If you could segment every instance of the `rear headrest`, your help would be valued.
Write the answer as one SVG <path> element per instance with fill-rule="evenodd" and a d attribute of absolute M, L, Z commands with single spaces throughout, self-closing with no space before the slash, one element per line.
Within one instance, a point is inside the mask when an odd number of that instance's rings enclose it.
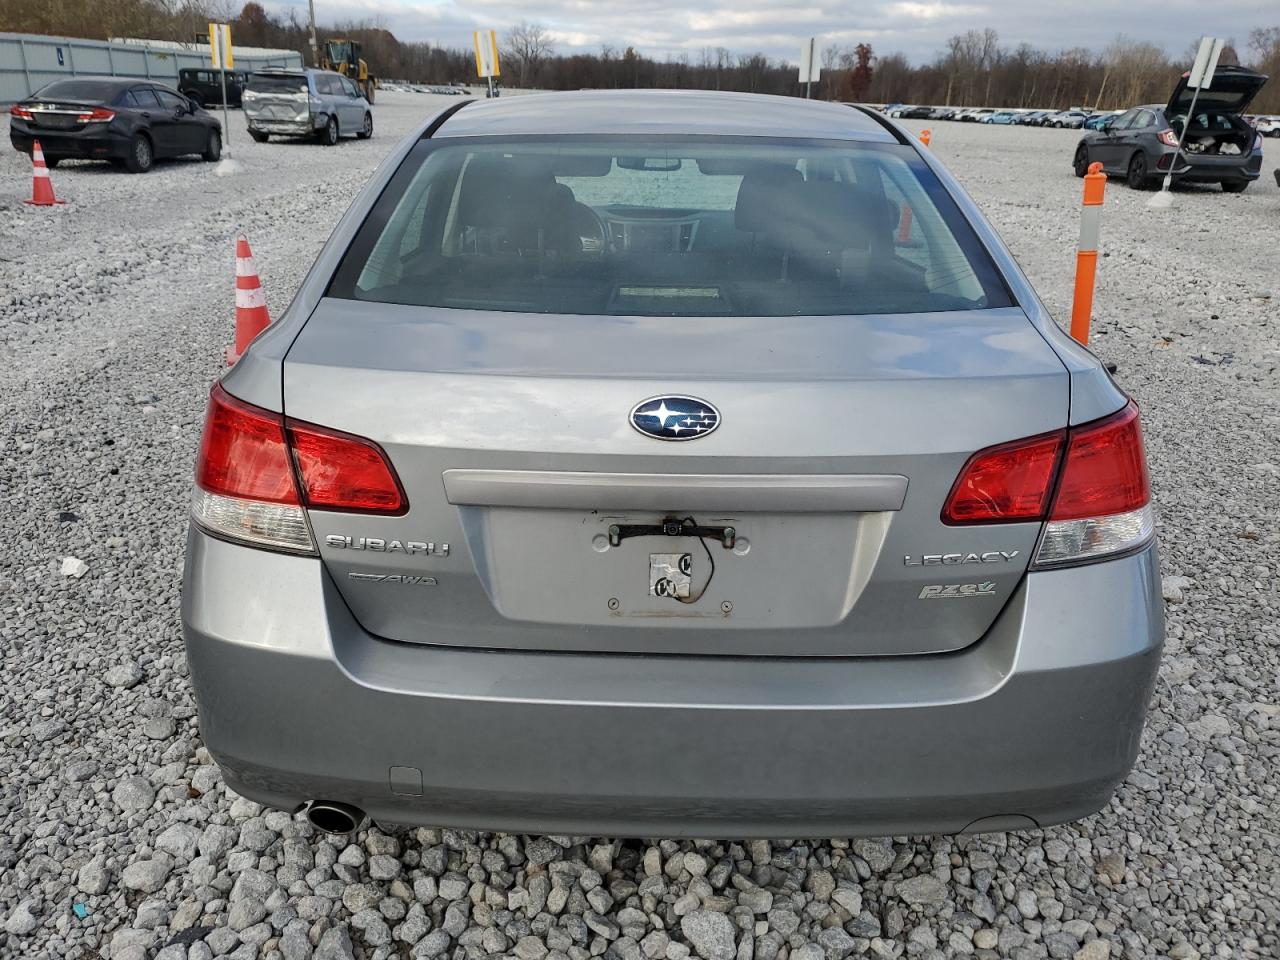
<path fill-rule="evenodd" d="M 557 184 L 548 167 L 530 162 L 529 158 L 490 157 L 480 156 L 472 159 L 464 171 L 458 205 L 458 217 L 461 225 L 479 227 L 510 226 L 536 222 Z"/>
<path fill-rule="evenodd" d="M 895 218 L 886 200 L 854 185 L 832 181 L 810 181 L 790 184 L 783 199 L 788 239 L 795 248 L 836 252 L 849 249 L 868 250 L 875 240 L 888 242 Z"/>
<path fill-rule="evenodd" d="M 790 185 L 804 182 L 800 171 L 793 166 L 779 165 L 759 165 L 744 175 L 739 188 L 735 205 L 735 225 L 738 230 L 756 233 L 776 233 L 781 230 L 785 215 L 785 192 Z"/>

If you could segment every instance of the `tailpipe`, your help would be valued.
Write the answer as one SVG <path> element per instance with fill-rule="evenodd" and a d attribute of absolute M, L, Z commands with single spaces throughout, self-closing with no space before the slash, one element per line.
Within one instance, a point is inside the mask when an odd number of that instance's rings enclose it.
<path fill-rule="evenodd" d="M 307 807 L 306 816 L 311 825 L 320 831 L 331 834 L 351 834 L 358 828 L 365 818 L 364 812 L 355 806 L 337 801 L 315 800 Z"/>

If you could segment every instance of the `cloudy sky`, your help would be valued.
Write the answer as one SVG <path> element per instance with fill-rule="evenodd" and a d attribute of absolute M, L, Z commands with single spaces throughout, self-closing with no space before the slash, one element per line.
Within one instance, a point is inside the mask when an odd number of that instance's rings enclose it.
<path fill-rule="evenodd" d="M 949 36 L 973 27 L 995 27 L 1005 45 L 1025 41 L 1047 50 L 1081 45 L 1100 50 L 1118 33 L 1149 40 L 1178 53 L 1204 33 L 1236 38 L 1242 52 L 1250 28 L 1280 21 L 1274 0 L 1221 0 L 1211 5 L 1198 0 L 1138 0 L 1128 3 L 1093 0 L 1045 2 L 1041 0 L 866 0 L 857 4 L 812 0 L 797 0 L 792 7 L 764 0 L 611 0 L 316 0 L 317 18 L 322 22 L 378 20 L 403 40 L 430 41 L 447 46 L 467 45 L 473 28 L 503 29 L 521 19 L 542 23 L 552 32 L 558 52 L 597 51 L 603 43 L 620 48 L 631 44 L 649 55 L 664 56 L 721 46 L 738 53 L 759 51 L 795 61 L 802 41 L 816 34 L 819 44 L 869 42 L 880 53 L 902 50 L 914 61 L 929 60 Z M 277 11 L 294 6 L 302 20 L 306 17 L 306 0 L 271 0 L 265 5 Z"/>

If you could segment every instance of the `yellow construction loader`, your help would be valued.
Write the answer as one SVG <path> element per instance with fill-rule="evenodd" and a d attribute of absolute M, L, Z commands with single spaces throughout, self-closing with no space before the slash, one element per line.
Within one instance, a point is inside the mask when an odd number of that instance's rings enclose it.
<path fill-rule="evenodd" d="M 361 58 L 361 46 L 357 41 L 346 39 L 329 39 L 324 42 L 321 67 L 342 74 L 355 82 L 370 103 L 374 102 L 376 79 L 369 71 L 366 61 Z"/>

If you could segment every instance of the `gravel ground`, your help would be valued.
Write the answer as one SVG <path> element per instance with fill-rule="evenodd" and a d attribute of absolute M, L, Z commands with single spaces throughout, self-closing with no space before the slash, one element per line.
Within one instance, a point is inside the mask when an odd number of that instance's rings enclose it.
<path fill-rule="evenodd" d="M 179 586 L 190 469 L 206 393 L 231 333 L 233 235 L 248 231 L 273 313 L 280 313 L 327 232 L 395 136 L 416 122 L 431 98 L 404 94 L 381 98 L 375 139 L 334 147 L 249 143 L 233 114 L 233 148 L 250 173 L 220 180 L 200 161 L 165 164 L 143 178 L 71 163 L 53 172 L 65 208 L 28 209 L 29 168 L 20 156 L 0 154 L 0 523 L 6 548 L 0 555 L 0 957 L 171 960 L 510 956 L 546 960 L 841 960 L 845 957 L 1280 957 L 1280 680 L 1277 395 L 1280 204 L 1268 161 L 1263 180 L 1239 197 L 1204 188 L 1181 190 L 1172 211 L 1147 211 L 1144 196 L 1113 184 L 1105 208 L 1095 344 L 1143 406 L 1162 538 L 1170 643 L 1138 765 L 1107 810 L 1085 822 L 1007 837 L 725 842 L 498 836 L 450 830 L 364 831 L 350 841 L 315 835 L 306 823 L 231 795 L 201 744 L 179 629 Z M 1074 133 L 937 123 L 933 144 L 1001 230 L 1057 317 L 1067 317 L 1081 184 L 1069 172 Z"/>

